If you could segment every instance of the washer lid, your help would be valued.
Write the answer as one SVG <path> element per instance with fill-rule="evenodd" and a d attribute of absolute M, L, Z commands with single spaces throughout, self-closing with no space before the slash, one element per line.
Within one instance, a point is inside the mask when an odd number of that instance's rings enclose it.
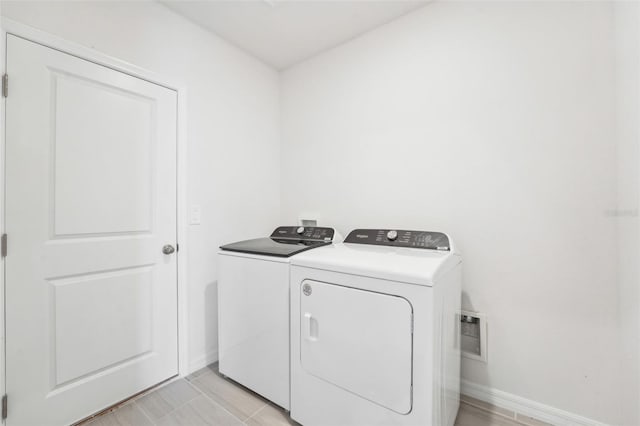
<path fill-rule="evenodd" d="M 237 242 L 221 246 L 221 250 L 262 255 L 281 257 L 289 257 L 301 252 L 314 248 L 326 245 L 331 244 L 331 241 L 319 241 L 299 240 L 287 239 L 265 238 L 254 239 Z"/>
<path fill-rule="evenodd" d="M 269 238 L 261 238 L 242 241 L 220 246 L 221 250 L 243 253 L 280 257 L 289 257 L 301 252 L 314 248 L 330 244 L 335 236 L 334 228 L 320 227 L 286 226 L 280 226 L 274 230 Z"/>
<path fill-rule="evenodd" d="M 398 247 L 381 246 L 361 244 L 339 243 L 298 255 L 291 259 L 291 264 L 293 265 L 389 280 L 421 285 L 432 286 L 439 277 L 461 262 L 461 258 L 458 254 L 447 251 L 427 250 Z"/>

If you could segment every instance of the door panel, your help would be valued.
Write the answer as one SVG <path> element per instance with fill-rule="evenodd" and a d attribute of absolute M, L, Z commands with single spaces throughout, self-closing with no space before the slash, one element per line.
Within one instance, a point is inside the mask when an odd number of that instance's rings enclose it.
<path fill-rule="evenodd" d="M 176 243 L 176 95 L 174 91 L 14 36 L 7 35 L 7 66 L 11 81 L 11 93 L 6 102 L 6 227 L 10 247 L 6 262 L 6 307 L 7 393 L 11 396 L 7 425 L 68 425 L 177 374 L 177 268 L 175 255 L 163 255 L 162 245 Z"/>
<path fill-rule="evenodd" d="M 153 276 L 151 267 L 138 267 L 120 271 L 92 274 L 79 277 L 58 279 L 50 281 L 51 306 L 55 316 L 52 325 L 51 335 L 55 337 L 55 387 L 92 373 L 103 368 L 116 365 L 124 361 L 149 354 L 152 350 L 152 313 L 151 300 Z M 99 335 L 100 339 L 92 338 Z"/>
<path fill-rule="evenodd" d="M 400 414 L 411 412 L 412 400 L 412 307 L 405 298 L 315 281 L 307 280 L 302 283 L 302 290 L 300 294 L 301 365 L 310 374 Z"/>
<path fill-rule="evenodd" d="M 154 132 L 156 100 L 109 85 L 66 73 L 52 72 L 52 95 L 55 108 L 53 147 L 54 158 L 53 165 L 54 237 L 88 234 L 123 232 L 152 232 L 152 149 L 155 137 Z"/>

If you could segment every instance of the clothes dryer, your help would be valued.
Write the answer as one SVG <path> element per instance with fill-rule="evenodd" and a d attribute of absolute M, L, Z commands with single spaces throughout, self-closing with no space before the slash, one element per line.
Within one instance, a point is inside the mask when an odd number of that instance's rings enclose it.
<path fill-rule="evenodd" d="M 461 259 L 447 235 L 437 232 L 409 231 L 381 229 L 359 229 L 350 233 L 343 243 L 320 248 L 295 256 L 291 262 L 291 417 L 305 426 L 387 426 L 392 425 L 453 426 L 459 406 L 460 372 L 460 331 Z"/>

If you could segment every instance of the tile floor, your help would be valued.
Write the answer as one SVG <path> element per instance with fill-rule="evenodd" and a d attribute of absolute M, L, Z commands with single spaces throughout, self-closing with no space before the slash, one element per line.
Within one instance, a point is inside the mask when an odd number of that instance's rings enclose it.
<path fill-rule="evenodd" d="M 284 426 L 297 425 L 283 410 L 243 387 L 220 376 L 217 369 L 217 364 L 213 364 L 183 379 L 179 379 L 159 388 L 136 397 L 102 414 L 84 422 L 82 426 L 229 426 L 237 425 L 258 426 Z M 538 426 L 547 424 L 528 418 L 518 418 L 514 413 L 492 407 L 480 401 L 464 397 L 455 426 L 512 426 L 523 425 Z M 497 412 L 489 412 L 491 408 Z"/>

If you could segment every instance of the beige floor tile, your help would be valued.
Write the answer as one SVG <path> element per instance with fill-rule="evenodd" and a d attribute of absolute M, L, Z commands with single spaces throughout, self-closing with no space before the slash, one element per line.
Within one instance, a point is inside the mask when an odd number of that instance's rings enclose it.
<path fill-rule="evenodd" d="M 155 391 L 144 396 L 135 401 L 153 421 L 161 418 L 170 412 L 199 396 L 200 392 L 184 379 L 179 379 L 160 388 Z"/>
<path fill-rule="evenodd" d="M 203 395 L 202 395 L 187 403 L 169 414 L 155 423 L 159 426 L 225 426 L 242 426 L 242 422 L 219 405 L 213 402 Z"/>
<path fill-rule="evenodd" d="M 299 424 L 290 418 L 288 413 L 283 409 L 268 403 L 264 408 L 261 409 L 245 422 L 249 426 L 297 426 Z"/>
<path fill-rule="evenodd" d="M 144 411 L 150 418 L 154 420 L 160 418 L 164 416 L 176 408 L 166 401 L 158 393 L 154 392 L 145 396 L 136 402 Z"/>
<path fill-rule="evenodd" d="M 219 372 L 218 371 L 217 366 L 219 364 L 215 363 L 196 371 L 189 375 L 184 378 L 188 381 L 192 381 L 204 375 L 210 374 Z"/>
<path fill-rule="evenodd" d="M 220 376 L 215 363 L 188 376 L 189 381 L 182 379 L 171 383 L 92 420 L 82 426 L 150 426 L 154 423 L 160 426 L 241 426 L 243 420 L 247 426 L 300 426 L 291 419 L 286 411 L 235 383 Z M 505 410 L 467 396 L 461 396 L 460 409 L 455 426 L 551 426 L 547 423 L 525 416 L 519 415 L 516 421 L 514 412 Z"/>
<path fill-rule="evenodd" d="M 90 420 L 85 422 L 81 423 L 82 426 L 119 426 L 117 421 L 115 417 L 112 413 L 105 413 Z"/>
<path fill-rule="evenodd" d="M 103 420 L 109 426 L 113 425 L 122 426 L 152 426 L 153 424 L 151 420 L 147 417 L 135 403 L 131 403 L 122 406 L 116 410 L 109 414 L 107 414 Z M 115 423 L 109 423 L 115 420 Z"/>
<path fill-rule="evenodd" d="M 240 386 L 215 374 L 204 374 L 191 382 L 194 386 L 234 415 L 244 421 L 266 405 L 266 401 L 262 399 L 258 396 L 244 389 Z"/>
<path fill-rule="evenodd" d="M 460 405 L 460 409 L 455 424 L 457 426 L 520 426 L 517 422 L 501 416 L 500 415 L 492 414 L 480 409 L 463 403 Z"/>

